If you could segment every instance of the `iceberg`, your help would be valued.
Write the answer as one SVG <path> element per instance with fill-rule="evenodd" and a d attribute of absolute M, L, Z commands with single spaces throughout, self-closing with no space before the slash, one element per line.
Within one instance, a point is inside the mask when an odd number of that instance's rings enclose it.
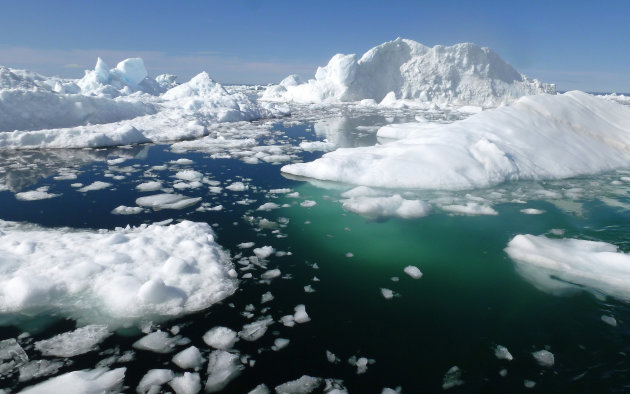
<path fill-rule="evenodd" d="M 231 295 L 237 288 L 236 274 L 228 255 L 215 241 L 214 233 L 208 224 L 185 221 L 170 226 L 151 225 L 95 231 L 60 229 L 45 229 L 32 225 L 0 221 L 0 313 L 24 313 L 53 312 L 78 320 L 80 324 L 104 324 L 114 328 L 123 325 L 135 324 L 146 319 L 160 320 L 202 310 Z"/>
<path fill-rule="evenodd" d="M 559 95 L 540 95 L 523 97 L 511 105 L 481 112 L 466 119 L 428 129 L 421 123 L 416 131 L 414 124 L 407 124 L 409 131 L 407 138 L 370 147 L 344 148 L 326 154 L 313 162 L 284 165 L 281 171 L 290 175 L 349 184 L 394 189 L 468 190 L 493 186 L 509 181 L 561 179 L 607 171 L 630 166 L 630 108 L 583 92 L 574 91 Z"/>
<path fill-rule="evenodd" d="M 371 100 L 390 106 L 398 99 L 436 103 L 442 105 L 467 105 L 491 107 L 510 102 L 522 96 L 543 93 L 555 93 L 555 86 L 530 79 L 517 71 L 490 49 L 470 43 L 463 43 L 450 46 L 437 45 L 431 48 L 412 40 L 399 38 L 372 48 L 361 56 L 337 54 L 333 56 L 325 67 L 318 67 L 315 78 L 303 83 L 294 76 L 289 76 L 278 85 L 268 88 L 262 95 L 262 100 L 277 101 L 291 101 L 299 103 L 332 103 Z"/>

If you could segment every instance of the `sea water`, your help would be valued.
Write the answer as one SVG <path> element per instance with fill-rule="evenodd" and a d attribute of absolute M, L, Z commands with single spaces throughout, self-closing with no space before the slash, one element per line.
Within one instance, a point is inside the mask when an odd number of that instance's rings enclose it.
<path fill-rule="evenodd" d="M 245 370 L 222 390 L 227 393 L 247 392 L 262 383 L 272 388 L 305 375 L 341 380 L 350 393 L 380 393 L 384 387 L 400 388 L 402 392 L 521 392 L 627 392 L 630 308 L 624 302 L 579 291 L 571 296 L 548 294 L 521 273 L 503 249 L 517 233 L 606 241 L 630 251 L 630 199 L 624 171 L 553 182 L 522 182 L 469 192 L 396 191 L 433 204 L 428 216 L 413 219 L 364 217 L 343 209 L 341 194 L 352 187 L 291 179 L 280 175 L 280 162 L 247 164 L 236 153 L 221 155 L 201 149 L 174 149 L 169 145 L 146 145 L 113 149 L 2 152 L 2 177 L 8 189 L 0 192 L 0 220 L 34 223 L 46 228 L 107 229 L 166 221 L 188 220 L 211 223 L 219 243 L 237 260 L 253 253 L 238 246 L 246 241 L 275 248 L 265 269 L 281 271 L 278 277 L 262 280 L 264 269 L 252 270 L 252 278 L 235 263 L 241 281 L 237 293 L 204 311 L 148 325 L 119 329 L 88 353 L 68 358 L 41 355 L 33 343 L 77 328 L 76 322 L 49 310 L 34 315 L 0 314 L 0 339 L 17 338 L 31 360 L 58 361 L 57 372 L 21 382 L 16 368 L 7 368 L 0 377 L 0 387 L 14 392 L 66 372 L 103 366 L 111 368 L 126 367 L 124 390 L 132 393 L 148 369 L 164 368 L 183 373 L 171 360 L 174 354 L 194 344 L 206 360 L 199 371 L 203 385 L 206 379 L 206 363 L 212 349 L 202 341 L 204 333 L 219 325 L 237 331 L 266 315 L 275 320 L 260 339 L 250 342 L 242 339 L 234 345 Z M 347 114 L 340 108 L 303 113 L 302 118 L 274 121 L 267 134 L 256 138 L 259 145 L 285 144 L 294 161 L 315 159 L 323 153 L 294 150 L 300 142 L 326 139 L 341 147 L 375 144 L 377 125 L 414 120 L 415 113 L 374 114 L 367 109 Z M 172 191 L 201 199 L 201 203 L 179 210 L 146 210 L 134 215 L 115 215 L 110 212 L 120 205 L 135 207 L 136 198 L 160 192 L 138 192 L 136 184 L 158 180 L 168 189 L 176 183 L 175 173 L 190 168 L 221 185 L 222 190 L 211 192 L 208 185 Z M 169 330 L 191 341 L 174 347 L 172 353 L 160 354 L 134 348 L 133 343 L 150 331 Z M 493 215 L 462 215 L 439 208 L 447 204 L 464 204 L 471 201 L 482 202 L 496 211 Z M 62 196 L 36 201 L 17 200 L 16 193 L 42 187 Z M 282 316 L 293 315 L 297 305 L 303 305 L 310 320 L 289 328 L 280 322 Z M 553 355 L 554 365 L 541 365 L 532 354 L 545 349 Z M 112 183 L 102 190 L 79 192 L 76 184 L 89 185 L 96 181 Z M 408 266 L 418 267 L 423 275 L 416 280 L 403 271 Z M 224 187 L 241 181 L 248 189 L 234 192 Z M 497 346 L 505 347 L 513 359 L 498 358 Z M 279 207 L 265 212 L 256 208 L 271 201 Z M 447 121 L 462 115 L 441 113 L 436 120 Z M 54 179 L 70 171 L 76 179 Z M 271 292 L 273 300 L 261 303 L 262 295 Z M 526 208 L 537 210 L 535 216 L 522 212 Z M 272 189 L 291 189 L 272 194 Z"/>

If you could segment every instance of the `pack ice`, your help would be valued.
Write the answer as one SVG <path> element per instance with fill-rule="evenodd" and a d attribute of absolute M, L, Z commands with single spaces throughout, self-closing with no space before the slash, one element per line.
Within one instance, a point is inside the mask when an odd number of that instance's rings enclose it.
<path fill-rule="evenodd" d="M 442 105 L 469 105 L 492 107 L 512 101 L 522 96 L 543 93 L 555 93 L 555 86 L 530 79 L 505 62 L 493 50 L 470 43 L 464 43 L 448 46 L 427 47 L 413 40 L 399 38 L 374 47 L 361 56 L 337 54 L 333 56 L 325 67 L 318 67 L 315 78 L 303 83 L 296 75 L 288 76 L 278 85 L 268 88 L 261 97 L 265 100 L 276 101 L 291 101 L 302 103 L 343 102 L 370 100 L 373 104 L 377 102 L 390 106 L 400 99 L 435 103 Z"/>
<path fill-rule="evenodd" d="M 238 286 L 230 258 L 215 241 L 213 232 L 209 224 L 186 221 L 168 226 L 151 225 L 95 231 L 41 228 L 31 225 L 0 221 L 0 313 L 21 313 L 54 312 L 76 319 L 81 323 L 99 323 L 114 326 L 131 324 L 147 319 L 161 319 L 202 310 L 232 294 Z"/>
<path fill-rule="evenodd" d="M 344 148 L 331 152 L 312 162 L 286 165 L 281 170 L 287 174 L 349 184 L 386 188 L 464 190 L 493 186 L 507 181 L 559 179 L 601 172 L 630 166 L 630 108 L 583 92 L 574 91 L 559 95 L 544 94 L 523 97 L 511 105 L 481 112 L 466 119 L 449 124 L 426 128 L 422 122 L 396 126 L 406 138 L 369 147 Z"/>
<path fill-rule="evenodd" d="M 65 80 L 53 77 L 49 78 L 31 72 L 0 67 L 0 147 L 5 149 L 36 148 L 71 148 L 100 147 L 195 138 L 208 134 L 208 128 L 219 122 L 247 121 L 288 114 L 286 108 L 268 104 L 262 106 L 251 100 L 244 93 L 229 93 L 206 73 L 202 72 L 185 83 L 177 86 L 173 75 L 163 75 L 153 78 L 148 76 L 142 58 L 132 58 L 121 61 L 116 67 L 110 70 L 100 57 L 94 69 L 86 71 L 85 76 L 78 80 Z"/>

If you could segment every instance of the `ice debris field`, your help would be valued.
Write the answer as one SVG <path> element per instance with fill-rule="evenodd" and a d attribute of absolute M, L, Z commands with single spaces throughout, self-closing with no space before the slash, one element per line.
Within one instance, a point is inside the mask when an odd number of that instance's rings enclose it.
<path fill-rule="evenodd" d="M 626 385 L 628 339 L 624 323 L 630 320 L 630 262 L 627 233 L 630 216 L 630 98 L 621 94 L 596 95 L 578 91 L 556 93 L 555 86 L 522 75 L 490 49 L 469 43 L 430 47 L 401 38 L 373 47 L 361 56 L 337 54 L 309 80 L 294 74 L 270 86 L 220 85 L 204 71 L 185 82 L 170 74 L 150 76 L 141 58 L 125 59 L 111 69 L 100 57 L 80 80 L 46 76 L 0 66 L 0 393 L 98 392 L 391 393 L 414 392 L 511 392 L 527 390 L 587 392 L 622 390 Z"/>

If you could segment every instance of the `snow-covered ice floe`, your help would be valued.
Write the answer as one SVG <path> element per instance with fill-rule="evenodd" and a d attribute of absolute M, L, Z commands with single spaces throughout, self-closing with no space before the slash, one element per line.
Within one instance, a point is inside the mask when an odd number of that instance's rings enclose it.
<path fill-rule="evenodd" d="M 608 243 L 576 239 L 555 239 L 527 234 L 514 237 L 508 244 L 505 250 L 512 260 L 516 262 L 517 271 L 527 280 L 540 290 L 555 295 L 569 295 L 584 291 L 588 291 L 599 297 L 610 296 L 625 302 L 630 302 L 630 255 L 622 252 L 614 245 Z"/>
<path fill-rule="evenodd" d="M 630 108 L 577 90 L 560 95 L 540 95 L 523 97 L 511 105 L 479 113 L 463 120 L 429 129 L 408 124 L 408 138 L 376 146 L 335 150 L 312 162 L 285 165 L 281 170 L 286 174 L 342 183 L 384 188 L 465 190 L 493 186 L 507 181 L 559 179 L 607 171 L 630 166 Z"/>
<path fill-rule="evenodd" d="M 364 105 L 392 106 L 427 102 L 440 104 L 491 107 L 510 102 L 522 96 L 543 93 L 555 93 L 555 86 L 527 78 L 501 59 L 497 54 L 488 48 L 483 48 L 471 43 L 463 43 L 450 46 L 437 46 L 430 48 L 412 40 L 399 38 L 393 41 L 386 42 L 369 50 L 363 56 L 335 54 L 326 66 L 318 68 L 314 79 L 304 82 L 296 75 L 289 76 L 278 85 L 272 86 L 263 93 L 262 99 L 272 101 L 291 101 L 301 103 L 327 103 L 360 101 Z"/>
<path fill-rule="evenodd" d="M 49 78 L 28 72 L 0 67 L 0 145 L 0 149 L 101 147 L 196 138 L 209 134 L 208 127 L 221 122 L 248 121 L 265 118 L 288 115 L 288 107 L 269 103 L 259 104 L 242 93 L 230 93 L 220 84 L 211 79 L 207 73 L 202 72 L 185 83 L 177 86 L 174 76 L 148 77 L 142 58 L 125 59 L 110 71 L 100 57 L 94 70 L 86 71 L 86 75 L 80 80 L 61 80 L 57 78 Z"/>
<path fill-rule="evenodd" d="M 186 221 L 168 226 L 148 225 L 131 228 L 118 228 L 112 231 L 77 231 L 66 229 L 46 229 L 30 225 L 0 221 L 0 313 L 22 313 L 53 312 L 77 319 L 82 323 L 99 323 L 114 326 L 137 323 L 142 320 L 161 319 L 202 310 L 232 294 L 237 288 L 236 275 L 228 254 L 216 243 L 214 233 L 208 224 Z"/>

